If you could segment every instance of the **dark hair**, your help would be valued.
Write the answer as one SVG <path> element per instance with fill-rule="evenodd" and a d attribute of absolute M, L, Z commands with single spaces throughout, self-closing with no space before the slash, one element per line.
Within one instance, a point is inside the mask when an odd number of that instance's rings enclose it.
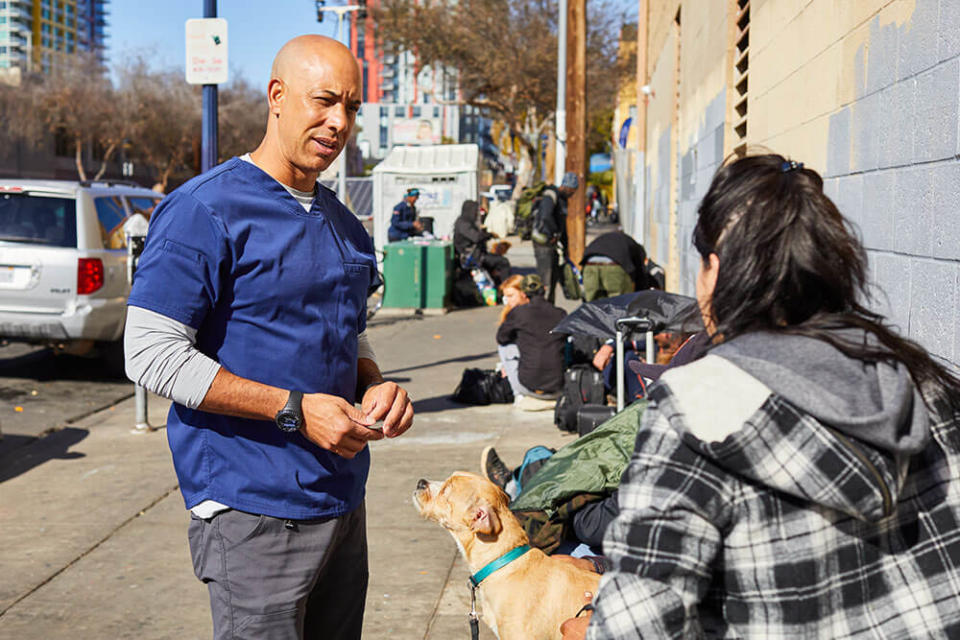
<path fill-rule="evenodd" d="M 727 162 L 718 170 L 699 208 L 699 218 L 693 233 L 693 243 L 705 262 L 713 252 L 719 257 L 719 272 L 711 304 L 716 331 L 725 341 L 754 330 L 806 336 L 826 341 L 850 357 L 873 362 L 899 362 L 906 366 L 918 388 L 947 400 L 957 409 L 960 404 L 960 381 L 916 343 L 897 334 L 888 326 L 883 316 L 864 307 L 859 300 L 869 300 L 866 254 L 854 230 L 824 193 L 822 178 L 814 171 L 775 154 L 749 156 Z M 874 336 L 876 341 L 854 340 L 836 330 L 856 327 Z"/>

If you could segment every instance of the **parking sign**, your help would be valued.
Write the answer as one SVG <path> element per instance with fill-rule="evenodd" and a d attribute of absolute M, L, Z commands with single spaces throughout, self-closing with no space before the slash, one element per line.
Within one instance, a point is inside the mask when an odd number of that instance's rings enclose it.
<path fill-rule="evenodd" d="M 191 84 L 219 84 L 227 82 L 228 76 L 227 33 L 227 21 L 221 18 L 187 19 L 185 28 L 186 38 L 186 81 Z"/>

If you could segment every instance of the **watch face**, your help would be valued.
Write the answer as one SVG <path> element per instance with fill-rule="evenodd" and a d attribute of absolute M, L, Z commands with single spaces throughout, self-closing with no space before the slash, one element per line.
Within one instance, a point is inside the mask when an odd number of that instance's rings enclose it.
<path fill-rule="evenodd" d="M 299 429 L 300 425 L 300 420 L 298 415 L 292 412 L 285 412 L 278 414 L 276 420 L 277 424 L 283 431 L 295 431 Z"/>

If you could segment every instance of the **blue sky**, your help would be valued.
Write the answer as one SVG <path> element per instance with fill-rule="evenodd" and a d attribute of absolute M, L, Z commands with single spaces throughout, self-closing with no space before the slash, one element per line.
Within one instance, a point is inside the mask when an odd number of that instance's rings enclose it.
<path fill-rule="evenodd" d="M 272 59 L 281 46 L 292 37 L 306 33 L 320 33 L 333 37 L 336 26 L 335 15 L 326 15 L 322 24 L 316 22 L 315 0 L 218 0 L 218 16 L 228 21 L 228 51 L 231 81 L 237 71 L 255 86 L 266 88 Z M 122 63 L 124 57 L 139 53 L 150 57 L 158 69 L 183 68 L 185 56 L 185 20 L 202 17 L 204 0 L 111 0 L 108 6 L 108 55 L 111 64 Z M 636 0 L 617 0 L 636 15 Z M 347 4 L 331 0 L 327 4 Z M 344 36 L 348 32 L 344 24 Z"/>
<path fill-rule="evenodd" d="M 218 0 L 218 16 L 228 21 L 228 51 L 231 81 L 236 71 L 256 86 L 266 87 L 273 57 L 282 45 L 291 38 L 306 33 L 334 34 L 336 22 L 334 15 L 327 15 L 322 23 L 317 23 L 314 0 Z M 125 56 L 142 52 L 153 60 L 156 68 L 183 68 L 185 55 L 185 23 L 186 19 L 203 17 L 203 0 L 111 0 L 108 6 L 108 55 L 111 64 L 121 63 Z"/>

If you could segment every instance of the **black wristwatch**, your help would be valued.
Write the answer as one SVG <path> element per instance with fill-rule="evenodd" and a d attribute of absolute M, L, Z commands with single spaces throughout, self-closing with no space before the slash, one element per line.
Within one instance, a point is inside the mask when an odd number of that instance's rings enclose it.
<path fill-rule="evenodd" d="M 276 413 L 275 420 L 278 428 L 285 432 L 294 432 L 300 429 L 303 425 L 304 421 L 301 404 L 303 393 L 299 391 L 290 391 L 287 402 L 282 409 Z"/>

